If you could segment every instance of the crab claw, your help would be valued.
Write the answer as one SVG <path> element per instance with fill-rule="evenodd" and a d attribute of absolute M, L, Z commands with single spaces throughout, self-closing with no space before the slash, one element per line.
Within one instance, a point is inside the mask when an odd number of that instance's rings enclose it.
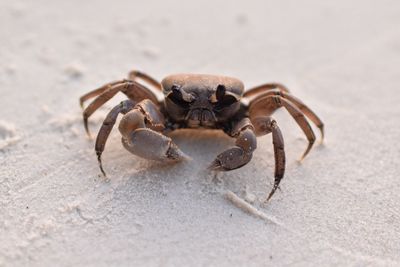
<path fill-rule="evenodd" d="M 239 168 L 246 164 L 250 161 L 252 157 L 252 153 L 250 152 L 245 152 L 242 148 L 238 147 L 234 147 L 232 148 L 227 150 L 218 155 L 214 161 L 209 165 L 208 169 L 214 171 L 227 171 Z"/>
<path fill-rule="evenodd" d="M 180 150 L 176 144 L 168 137 L 150 129 L 145 128 L 136 129 L 131 135 L 129 139 L 124 137 L 122 139 L 123 146 L 130 152 L 141 157 L 152 160 L 163 161 L 181 161 L 190 159 L 190 157 Z"/>
<path fill-rule="evenodd" d="M 171 160 L 176 161 L 191 160 L 191 158 L 179 149 L 179 148 L 176 144 L 171 141 L 169 148 L 166 153 L 168 159 Z"/>
<path fill-rule="evenodd" d="M 222 165 L 219 159 L 215 159 L 207 168 L 208 170 L 213 171 L 224 171 L 224 168 L 223 170 Z"/>

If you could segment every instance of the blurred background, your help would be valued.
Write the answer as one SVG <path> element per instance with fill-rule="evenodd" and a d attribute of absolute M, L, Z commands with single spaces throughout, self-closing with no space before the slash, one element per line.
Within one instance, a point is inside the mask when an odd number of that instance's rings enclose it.
<path fill-rule="evenodd" d="M 160 1 L 20 1 L 0 0 L 0 220 L 0 266 L 108 266 L 112 265 L 161 266 L 249 266 L 324 265 L 396 266 L 400 264 L 399 156 L 400 108 L 400 5 L 398 1 L 180 1 L 176 0 Z M 165 166 L 147 162 L 124 152 L 116 130 L 107 146 L 104 159 L 110 174 L 108 180 L 100 176 L 91 141 L 84 134 L 78 100 L 81 95 L 108 82 L 124 78 L 133 69 L 141 70 L 160 80 L 168 74 L 184 72 L 218 74 L 238 77 L 249 88 L 265 82 L 281 82 L 306 103 L 326 122 L 326 145 L 317 145 L 302 165 L 296 162 L 306 145 L 305 137 L 287 113 L 281 110 L 275 115 L 284 134 L 288 160 L 286 175 L 280 190 L 266 207 L 261 202 L 272 185 L 274 164 L 270 136 L 260 138 L 257 151 L 251 164 L 214 180 L 203 169 L 221 151 L 233 141 L 218 133 L 185 133 L 174 136 L 177 143 L 195 160 L 185 165 Z M 222 197 L 224 190 L 230 190 L 242 197 L 255 196 L 254 206 L 280 220 L 285 228 L 263 222 L 240 211 Z M 119 95 L 92 119 L 91 129 L 96 132 L 107 110 L 124 97 Z"/>

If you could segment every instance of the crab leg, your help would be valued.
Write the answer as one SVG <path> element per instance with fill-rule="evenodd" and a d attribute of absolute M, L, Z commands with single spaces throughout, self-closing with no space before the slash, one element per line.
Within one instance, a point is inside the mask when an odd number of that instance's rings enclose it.
<path fill-rule="evenodd" d="M 280 95 L 286 98 L 300 109 L 319 129 L 321 133 L 321 143 L 324 139 L 324 125 L 321 119 L 306 105 L 299 99 L 291 94 L 288 89 L 284 85 L 276 83 L 267 83 L 250 89 L 244 93 L 243 97 L 247 99 L 250 103 L 257 98 L 263 97 L 267 95 Z"/>
<path fill-rule="evenodd" d="M 127 80 L 118 80 L 120 81 L 115 81 L 102 86 L 94 90 L 89 92 L 82 96 L 80 98 L 79 103 L 80 101 L 80 105 L 83 109 L 83 106 L 84 102 L 88 100 L 101 94 L 108 89 L 109 89 L 115 85 L 122 83 Z"/>
<path fill-rule="evenodd" d="M 147 74 L 139 71 L 133 70 L 128 74 L 129 80 L 135 81 L 139 79 L 141 79 L 147 82 L 155 87 L 159 90 L 161 91 L 161 85 L 158 81 Z M 128 80 L 121 80 L 113 82 L 112 82 L 105 85 L 88 93 L 84 95 L 80 98 L 80 103 L 81 107 L 83 107 L 83 103 L 89 99 L 97 96 L 101 94 L 106 90 L 115 85 L 122 82 L 126 81 Z"/>
<path fill-rule="evenodd" d="M 114 82 L 97 89 L 82 97 L 81 100 L 90 95 L 91 96 L 100 91 L 103 92 L 96 98 L 95 98 L 83 112 L 83 118 L 85 129 L 89 135 L 88 122 L 88 118 L 100 107 L 114 96 L 119 92 L 122 92 L 135 102 L 138 102 L 144 99 L 149 99 L 157 103 L 157 97 L 148 89 L 142 85 L 136 82 L 127 80 L 123 80 L 119 82 Z"/>
<path fill-rule="evenodd" d="M 283 92 L 289 93 L 289 89 L 285 86 L 283 84 L 275 83 L 266 83 L 250 89 L 246 91 L 243 95 L 243 97 L 248 98 L 251 100 L 257 95 L 264 92 L 275 89 L 278 89 Z"/>
<path fill-rule="evenodd" d="M 96 139 L 95 149 L 97 156 L 99 164 L 100 169 L 104 176 L 106 175 L 102 165 L 101 156 L 104 150 L 106 142 L 119 114 L 125 114 L 129 111 L 135 106 L 134 102 L 130 100 L 125 100 L 118 105 L 113 108 L 108 114 L 103 123 L 100 129 Z"/>
<path fill-rule="evenodd" d="M 239 168 L 245 165 L 251 160 L 253 152 L 257 146 L 256 137 L 253 126 L 248 118 L 244 118 L 244 119 L 238 122 L 234 127 L 228 134 L 232 137 L 236 138 L 236 146 L 225 151 L 218 155 L 209 167 L 210 170 L 221 171 L 227 171 Z"/>
<path fill-rule="evenodd" d="M 141 79 L 150 84 L 156 88 L 160 91 L 162 90 L 162 86 L 161 85 L 158 81 L 147 74 L 139 71 L 134 70 L 130 72 L 128 76 L 130 80 L 132 80 Z"/>
<path fill-rule="evenodd" d="M 315 135 L 310 125 L 305 116 L 298 107 L 288 100 L 278 95 L 267 95 L 256 99 L 250 102 L 249 109 L 250 117 L 253 118 L 259 116 L 267 116 L 273 113 L 277 109 L 283 106 L 290 114 L 295 120 L 306 136 L 309 142 L 308 146 L 302 156 L 300 160 L 304 159 L 311 149 L 315 141 Z"/>
<path fill-rule="evenodd" d="M 280 182 L 284 175 L 285 169 L 285 161 L 284 140 L 282 134 L 275 120 L 270 117 L 256 117 L 252 119 L 255 128 L 255 132 L 257 136 L 268 134 L 272 132 L 272 137 L 274 150 L 275 166 L 275 176 L 273 189 L 271 191 L 266 200 L 267 201 L 272 197 L 276 190 L 279 186 Z"/>
<path fill-rule="evenodd" d="M 306 105 L 299 99 L 292 95 L 288 93 L 283 92 L 282 95 L 282 96 L 286 98 L 301 110 L 319 129 L 321 134 L 321 142 L 323 142 L 324 138 L 324 124 L 320 118 Z"/>

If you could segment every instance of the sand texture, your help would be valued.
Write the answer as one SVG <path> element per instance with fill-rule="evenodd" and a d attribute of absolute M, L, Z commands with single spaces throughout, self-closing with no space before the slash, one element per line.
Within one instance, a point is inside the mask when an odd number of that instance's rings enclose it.
<path fill-rule="evenodd" d="M 400 1 L 228 1 L 44 1 L 1 0 L 0 6 L 0 266 L 400 266 Z M 268 204 L 262 204 L 273 184 L 274 161 L 271 136 L 260 137 L 251 163 L 232 172 L 215 175 L 205 170 L 215 156 L 233 144 L 234 140 L 219 132 L 186 130 L 172 133 L 172 138 L 193 160 L 180 164 L 170 165 L 147 161 L 131 154 L 122 147 L 118 130 L 112 132 L 103 157 L 107 178 L 101 176 L 94 151 L 94 141 L 85 135 L 78 99 L 83 94 L 108 82 L 124 78 L 131 69 L 144 70 L 160 80 L 168 74 L 185 72 L 219 74 L 237 77 L 249 88 L 265 82 L 282 82 L 320 116 L 326 124 L 326 143 L 317 144 L 303 163 L 297 162 L 307 144 L 305 136 L 285 110 L 274 113 L 284 135 L 287 160 L 286 173 L 279 189 Z M 108 110 L 125 97 L 119 94 L 90 119 L 90 129 L 95 134 Z"/>

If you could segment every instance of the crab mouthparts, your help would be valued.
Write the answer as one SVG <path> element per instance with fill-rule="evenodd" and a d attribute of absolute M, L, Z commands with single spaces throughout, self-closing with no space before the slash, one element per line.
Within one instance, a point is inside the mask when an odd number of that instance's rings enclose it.
<path fill-rule="evenodd" d="M 193 109 L 189 111 L 185 119 L 187 122 L 189 127 L 201 127 L 199 126 L 209 127 L 213 126 L 217 120 L 214 113 L 208 109 L 203 109 L 199 108 L 197 109 Z"/>

